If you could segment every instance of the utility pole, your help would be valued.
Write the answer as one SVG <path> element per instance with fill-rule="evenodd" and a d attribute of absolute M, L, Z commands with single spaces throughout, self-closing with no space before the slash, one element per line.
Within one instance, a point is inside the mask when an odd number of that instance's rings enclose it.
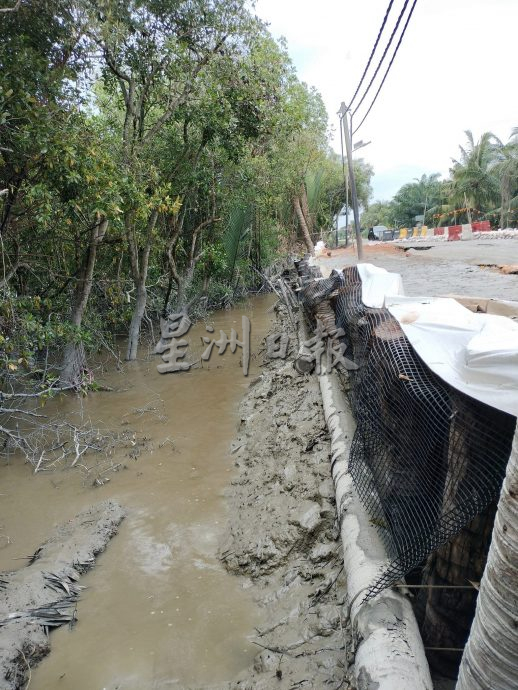
<path fill-rule="evenodd" d="M 340 121 L 340 130 L 341 152 L 342 168 L 345 187 L 345 215 L 346 219 L 345 232 L 345 247 L 348 247 L 349 241 L 348 233 L 349 211 L 349 181 L 348 172 L 346 172 L 345 161 L 343 138 L 343 128 Z"/>
<path fill-rule="evenodd" d="M 336 230 L 335 234 L 336 236 L 336 248 L 339 248 L 339 213 L 337 213 L 336 220 Z"/>
<path fill-rule="evenodd" d="M 346 179 L 346 231 L 345 229 L 346 237 L 346 248 L 348 245 L 348 235 L 349 213 L 349 174 L 347 170 Z"/>
<path fill-rule="evenodd" d="M 361 233 L 358 202 L 355 177 L 353 168 L 352 149 L 351 136 L 347 114 L 348 110 L 344 102 L 341 102 L 340 113 L 344 136 L 346 148 L 349 176 L 348 174 L 351 191 L 356 239 L 358 260 L 362 261 L 364 257 Z"/>

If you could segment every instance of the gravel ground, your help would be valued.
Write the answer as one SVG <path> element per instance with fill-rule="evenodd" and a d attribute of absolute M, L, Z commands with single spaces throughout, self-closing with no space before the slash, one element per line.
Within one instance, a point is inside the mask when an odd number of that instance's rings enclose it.
<path fill-rule="evenodd" d="M 496 268 L 482 268 L 477 264 L 518 264 L 518 239 L 497 240 L 475 240 L 468 242 L 446 242 L 423 249 L 426 244 L 399 243 L 397 244 L 368 242 L 364 243 L 365 261 L 401 274 L 406 294 L 412 296 L 437 296 L 453 294 L 518 301 L 518 275 L 504 275 Z M 352 249 L 331 250 L 331 257 L 325 256 L 316 260 L 326 276 L 331 270 L 358 263 L 356 256 Z"/>

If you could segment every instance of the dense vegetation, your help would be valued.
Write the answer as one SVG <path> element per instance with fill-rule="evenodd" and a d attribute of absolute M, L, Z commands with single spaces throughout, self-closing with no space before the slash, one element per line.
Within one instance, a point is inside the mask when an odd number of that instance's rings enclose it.
<path fill-rule="evenodd" d="M 361 218 L 365 227 L 381 224 L 390 227 L 414 227 L 417 217 L 424 216 L 424 224 L 436 226 L 469 222 L 488 218 L 494 226 L 504 228 L 518 221 L 518 129 L 514 129 L 508 142 L 504 143 L 488 131 L 476 142 L 471 131 L 466 131 L 467 144 L 460 147 L 460 156 L 458 160 L 453 159 L 449 179 L 439 180 L 439 174 L 427 175 L 406 184 L 400 189 L 391 201 L 378 201 L 370 205 Z"/>
<path fill-rule="evenodd" d="M 228 304 L 261 285 L 263 272 L 285 253 L 312 248 L 316 239 L 326 238 L 345 199 L 341 159 L 329 149 L 327 116 L 319 94 L 298 80 L 283 43 L 275 41 L 244 0 L 19 0 L 0 13 L 0 410 L 0 435 L 17 444 L 13 427 L 27 418 L 20 408 L 33 395 L 40 400 L 60 389 L 86 390 L 94 384 L 87 356 L 101 348 L 117 355 L 121 335 L 125 337 L 123 357 L 136 359 L 138 343 L 162 314 L 183 310 L 193 313 Z M 506 146 L 488 133 L 476 144 L 468 132 L 469 142 L 445 183 L 432 174 L 402 188 L 392 202 L 375 202 L 363 215 L 363 225 L 412 225 L 417 214 L 436 224 L 488 212 L 499 213 L 500 224 L 508 224 L 518 193 L 518 139 L 515 132 Z M 354 161 L 362 208 L 368 208 L 373 169 L 362 160 Z"/>
<path fill-rule="evenodd" d="M 116 335 L 127 334 L 126 359 L 135 359 L 141 332 L 162 314 L 175 310 L 197 310 L 229 303 L 261 280 L 259 274 L 283 252 L 294 250 L 299 239 L 309 250 L 344 202 L 342 169 L 338 157 L 329 151 L 326 113 L 318 93 L 298 81 L 283 44 L 275 41 L 242 0 L 22 0 L 0 15 L 0 371 L 4 411 L 18 395 L 67 387 L 83 390 L 92 384 L 87 352 L 104 347 L 112 352 Z M 358 162 L 364 203 L 368 201 L 371 167 Z"/>

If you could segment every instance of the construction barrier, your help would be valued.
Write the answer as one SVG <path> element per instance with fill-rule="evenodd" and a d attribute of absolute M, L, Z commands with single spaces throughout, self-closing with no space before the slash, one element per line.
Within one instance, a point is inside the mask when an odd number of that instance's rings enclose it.
<path fill-rule="evenodd" d="M 409 241 L 415 240 L 420 242 L 424 239 L 441 238 L 449 241 L 472 240 L 476 238 L 484 237 L 483 233 L 492 233 L 485 236 L 493 239 L 509 239 L 513 238 L 518 239 L 518 228 L 492 229 L 489 221 L 476 221 L 478 222 L 468 223 L 450 226 L 436 227 L 423 226 L 410 228 L 402 228 L 396 232 L 394 239 Z M 383 240 L 390 239 L 390 233 L 384 233 Z"/>
<path fill-rule="evenodd" d="M 472 223 L 471 225 L 474 232 L 487 232 L 491 231 L 490 221 L 486 220 L 484 221 L 477 221 Z"/>
<path fill-rule="evenodd" d="M 461 239 L 464 240 L 469 240 L 473 239 L 473 234 L 472 225 L 470 224 L 463 224 L 462 226 L 462 230 Z"/>
<path fill-rule="evenodd" d="M 357 424 L 350 449 L 347 467 L 361 500 L 386 547 L 390 561 L 383 569 L 373 573 L 366 597 L 370 598 L 402 579 L 421 564 L 442 545 L 457 534 L 498 498 L 510 453 L 517 419 L 512 413 L 498 409 L 456 388 L 435 374 L 416 352 L 401 325 L 387 308 L 369 307 L 363 301 L 364 286 L 359 266 L 348 266 L 340 273 L 335 270 L 330 278 L 318 281 L 298 292 L 305 312 L 326 292 L 331 296 L 337 327 L 342 329 L 344 349 L 356 367 L 348 370 L 347 394 Z M 459 239 L 463 226 L 457 226 Z"/>
<path fill-rule="evenodd" d="M 460 241 L 461 239 L 462 231 L 462 227 L 461 225 L 457 225 L 455 226 L 449 226 L 447 229 L 448 233 L 447 240 L 450 241 Z"/>

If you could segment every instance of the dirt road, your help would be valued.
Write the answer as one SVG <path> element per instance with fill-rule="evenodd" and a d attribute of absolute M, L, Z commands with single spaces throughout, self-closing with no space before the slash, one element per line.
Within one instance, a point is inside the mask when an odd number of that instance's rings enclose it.
<path fill-rule="evenodd" d="M 460 294 L 466 296 L 488 297 L 506 300 L 518 300 L 518 275 L 504 275 L 494 268 L 482 268 L 478 264 L 518 264 L 518 241 L 514 239 L 507 240 L 475 240 L 468 242 L 444 242 L 425 249 L 426 244 L 409 243 L 401 244 L 365 242 L 364 247 L 365 261 L 402 275 L 405 294 L 416 296 L 437 296 L 449 294 Z M 356 253 L 352 248 L 331 250 L 331 257 L 326 256 L 316 259 L 326 276 L 333 270 L 357 263 Z"/>

